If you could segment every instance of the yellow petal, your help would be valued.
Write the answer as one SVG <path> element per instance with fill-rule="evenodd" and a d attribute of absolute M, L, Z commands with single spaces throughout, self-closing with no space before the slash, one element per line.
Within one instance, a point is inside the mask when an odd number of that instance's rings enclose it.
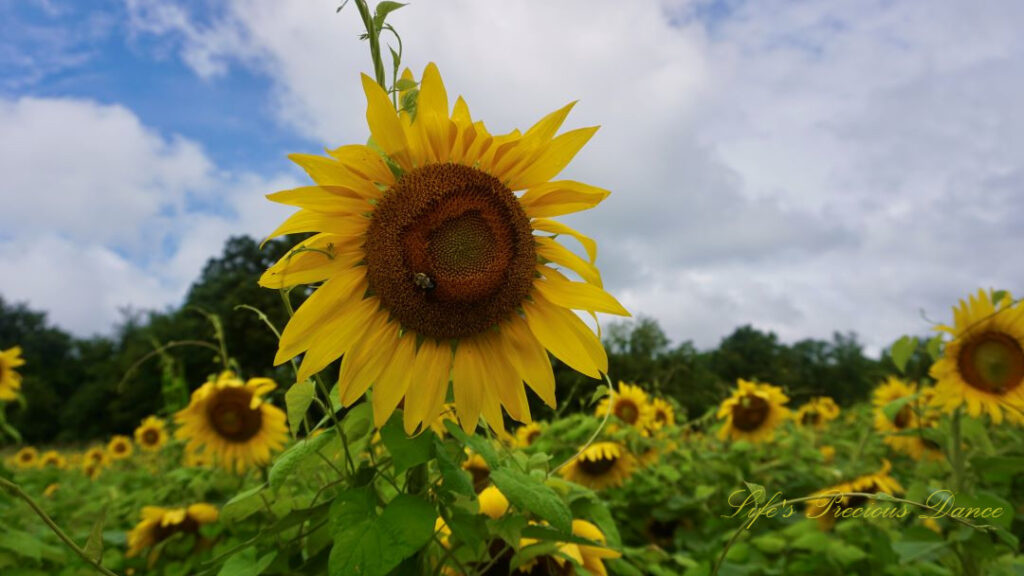
<path fill-rule="evenodd" d="M 430 339 L 422 341 L 410 371 L 413 376 L 411 386 L 415 387 L 416 393 L 408 395 L 405 402 L 404 425 L 406 433 L 411 435 L 421 423 L 430 423 L 436 420 L 442 408 L 449 386 L 452 358 L 451 345 L 447 342 L 438 343 Z"/>
<path fill-rule="evenodd" d="M 385 161 L 378 153 L 368 146 L 362 145 L 346 145 L 327 152 L 347 169 L 367 181 L 378 183 L 388 187 L 396 182 L 394 175 L 388 167 Z"/>
<path fill-rule="evenodd" d="M 447 93 L 437 67 L 434 63 L 429 63 L 424 70 L 417 102 L 414 124 L 419 126 L 418 134 L 423 148 L 427 155 L 427 160 L 431 162 L 447 162 L 450 155 L 450 130 L 449 113 Z"/>
<path fill-rule="evenodd" d="M 398 115 L 391 101 L 385 91 L 372 79 L 364 74 L 361 78 L 363 87 L 367 100 L 367 107 L 366 116 L 373 140 L 386 154 L 397 162 L 403 169 L 408 170 L 413 169 L 408 154 L 408 144 Z"/>
<path fill-rule="evenodd" d="M 468 434 L 472 434 L 476 427 L 483 407 L 483 397 L 488 376 L 485 361 L 474 338 L 466 338 L 460 340 L 456 349 L 453 365 L 452 383 L 458 418 L 463 429 Z"/>
<path fill-rule="evenodd" d="M 416 335 L 411 333 L 407 333 L 399 338 L 393 355 L 374 385 L 373 398 L 373 408 L 375 427 L 383 427 L 405 395 L 410 385 L 410 381 L 414 374 L 411 369 L 415 360 L 416 350 Z"/>
<path fill-rule="evenodd" d="M 555 381 L 550 360 L 543 346 L 531 332 L 523 319 L 516 315 L 512 320 L 501 326 L 502 342 L 508 358 L 515 369 L 540 398 L 550 407 L 555 408 L 556 404 L 555 387 Z"/>
<path fill-rule="evenodd" d="M 267 195 L 267 199 L 281 204 L 305 208 L 324 213 L 351 215 L 357 215 L 372 211 L 372 206 L 362 198 L 354 195 L 354 193 L 346 194 L 349 190 L 338 187 L 308 186 L 282 191 Z"/>
<path fill-rule="evenodd" d="M 258 282 L 261 286 L 273 289 L 283 289 L 299 285 L 324 281 L 345 270 L 353 267 L 366 256 L 359 244 L 359 237 L 347 237 L 330 234 L 318 234 L 299 244 L 270 268 L 262 274 Z"/>
<path fill-rule="evenodd" d="M 398 326 L 394 323 L 388 323 L 387 312 L 379 311 L 375 316 L 367 335 L 359 345 L 343 356 L 338 383 L 342 404 L 348 407 L 362 396 L 387 365 L 398 343 Z"/>
<path fill-rule="evenodd" d="M 379 308 L 379 303 L 374 298 L 368 298 L 349 305 L 344 310 L 338 309 L 335 315 L 328 320 L 318 332 L 318 337 L 312 339 L 312 343 L 303 357 L 296 379 L 299 383 L 321 371 L 329 364 L 353 348 L 368 333 L 370 321 Z"/>
<path fill-rule="evenodd" d="M 521 374 L 517 372 L 511 364 L 503 348 L 503 343 L 498 333 L 490 332 L 476 337 L 482 354 L 491 376 L 487 383 L 489 391 L 496 392 L 501 403 L 512 418 L 523 423 L 529 423 L 531 419 L 528 402 L 526 397 Z M 484 394 L 490 397 L 494 394 Z"/>
<path fill-rule="evenodd" d="M 555 304 L 566 308 L 596 312 L 601 312 L 623 316 L 630 316 L 629 312 L 612 296 L 599 287 L 583 282 L 573 282 L 568 280 L 558 272 L 545 266 L 538 266 L 537 270 L 544 276 L 545 280 L 536 280 L 533 285 L 545 298 Z"/>
<path fill-rule="evenodd" d="M 357 236 L 365 233 L 369 226 L 370 220 L 362 216 L 341 216 L 321 213 L 305 209 L 301 209 L 286 220 L 264 240 L 263 244 L 276 237 L 288 234 L 318 232 L 324 232 L 336 234 L 343 236 Z"/>
<path fill-rule="evenodd" d="M 594 240 L 580 233 L 574 229 L 560 222 L 553 220 L 540 218 L 532 220 L 531 225 L 535 230 L 539 230 L 561 235 L 568 235 L 576 239 L 584 248 L 588 255 L 591 264 L 596 260 L 597 252 L 597 245 Z"/>
<path fill-rule="evenodd" d="M 548 146 L 544 153 L 510 183 L 510 188 L 514 190 L 526 189 L 543 183 L 554 177 L 564 169 L 582 147 L 586 144 L 599 127 L 589 127 L 570 131 L 557 136 Z"/>
<path fill-rule="evenodd" d="M 607 356 L 601 343 L 593 332 L 572 312 L 550 303 L 535 291 L 533 295 L 534 302 L 524 302 L 523 308 L 527 324 L 532 332 L 547 350 L 574 369 L 593 378 L 601 378 L 601 373 L 607 372 Z"/>
<path fill-rule="evenodd" d="M 607 190 L 568 180 L 563 180 L 546 183 L 530 188 L 519 200 L 527 216 L 531 218 L 543 218 L 563 215 L 593 208 L 611 193 Z"/>
<path fill-rule="evenodd" d="M 535 249 L 537 255 L 549 261 L 566 267 L 575 272 L 586 281 L 598 287 L 603 286 L 599 270 L 551 238 L 547 237 L 535 237 Z"/>
<path fill-rule="evenodd" d="M 303 168 L 316 184 L 322 186 L 342 188 L 356 195 L 366 198 L 376 198 L 381 195 L 381 191 L 372 181 L 348 168 L 334 159 L 321 156 L 304 154 L 290 154 L 288 158 Z"/>
<path fill-rule="evenodd" d="M 316 290 L 300 307 L 289 321 L 282 334 L 279 344 L 279 348 L 274 361 L 275 366 L 285 362 L 312 346 L 312 337 L 317 327 L 336 314 L 349 300 L 362 297 L 367 285 L 364 272 L 357 269 L 351 269 L 333 277 Z"/>

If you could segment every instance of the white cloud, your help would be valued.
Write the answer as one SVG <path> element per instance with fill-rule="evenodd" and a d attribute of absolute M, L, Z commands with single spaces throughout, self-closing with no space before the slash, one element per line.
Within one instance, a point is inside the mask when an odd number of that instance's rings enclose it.
<path fill-rule="evenodd" d="M 1024 87 L 1024 42 L 1017 30 L 1024 5 L 1005 0 L 965 11 L 959 2 L 843 1 L 717 3 L 596 1 L 491 3 L 434 0 L 405 7 L 392 16 L 415 70 L 431 59 L 439 64 L 451 92 L 465 95 L 474 113 L 497 131 L 523 126 L 569 100 L 582 99 L 568 122 L 573 126 L 602 123 L 602 129 L 565 174 L 613 189 L 605 206 L 570 220 L 599 240 L 608 283 L 635 311 L 659 317 L 672 335 L 710 345 L 739 323 L 751 321 L 791 339 L 853 329 L 877 347 L 903 332 L 926 330 L 917 308 L 943 318 L 954 299 L 979 285 L 1018 286 L 1024 271 L 1012 264 L 1024 233 L 1014 220 L 1024 206 L 1021 196 L 1024 119 L 1017 104 Z M 357 42 L 358 22 L 352 7 L 335 17 L 337 2 L 287 3 L 270 0 L 236 0 L 207 21 L 156 2 L 131 0 L 139 33 L 156 33 L 180 42 L 183 58 L 203 77 L 213 77 L 238 64 L 272 78 L 277 119 L 315 141 L 333 145 L 365 139 L 364 105 L 355 72 L 368 69 L 365 43 Z"/>
<path fill-rule="evenodd" d="M 120 318 L 121 308 L 161 308 L 178 303 L 209 257 L 219 253 L 225 239 L 233 234 L 264 235 L 289 213 L 262 198 L 268 192 L 296 184 L 289 176 L 266 178 L 251 174 L 233 174 L 217 171 L 198 144 L 176 136 L 166 137 L 141 124 L 130 110 L 83 100 L 25 98 L 18 100 L 0 100 L 0 202 L 0 293 L 7 299 L 29 302 L 33 307 L 49 311 L 52 320 L 80 335 L 105 331 Z M 191 210 L 189 204 L 206 205 L 213 203 L 221 207 L 219 212 Z"/>

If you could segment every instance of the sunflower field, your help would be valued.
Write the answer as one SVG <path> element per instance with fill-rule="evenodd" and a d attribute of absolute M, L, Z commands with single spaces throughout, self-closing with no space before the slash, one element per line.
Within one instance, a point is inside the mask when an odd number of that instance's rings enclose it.
<path fill-rule="evenodd" d="M 622 323 L 602 332 L 599 315 L 631 315 L 602 284 L 595 240 L 557 218 L 599 206 L 610 191 L 558 176 L 598 128 L 562 129 L 574 104 L 558 108 L 521 131 L 494 135 L 446 85 L 437 65 L 403 69 L 400 51 L 383 52 L 385 35 L 398 36 L 386 18 L 403 4 L 352 0 L 370 49 L 372 74 L 360 76 L 370 139 L 313 155 L 290 156 L 310 177 L 305 186 L 272 193 L 268 199 L 296 209 L 264 242 L 270 264 L 239 282 L 262 295 L 215 312 L 216 300 L 236 297 L 226 288 L 209 290 L 210 306 L 190 309 L 192 332 L 122 348 L 127 362 L 105 368 L 101 378 L 122 380 L 103 395 L 108 408 L 74 430 L 105 430 L 35 444 L 47 422 L 24 415 L 48 408 L 38 390 L 50 367 L 35 359 L 28 330 L 1 330 L 0 369 L 0 572 L 6 575 L 495 575 L 1024 575 L 1024 304 L 1005 290 L 981 289 L 955 304 L 951 317 L 926 337 L 902 336 L 870 371 L 857 372 L 858 389 L 817 381 L 813 392 L 767 377 L 745 350 L 719 356 L 718 386 L 703 389 L 699 362 L 682 371 L 624 361 Z M 273 342 L 271 355 L 254 354 L 262 337 Z M 82 347 L 78 359 L 114 354 Z M 144 382 L 144 396 L 125 389 Z"/>

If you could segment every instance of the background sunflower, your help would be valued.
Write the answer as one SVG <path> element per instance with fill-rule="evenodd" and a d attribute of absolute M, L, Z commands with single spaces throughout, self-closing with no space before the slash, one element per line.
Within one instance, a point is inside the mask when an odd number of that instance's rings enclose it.
<path fill-rule="evenodd" d="M 784 406 L 790 400 L 779 387 L 764 383 L 757 383 L 739 379 L 732 395 L 721 404 L 716 417 L 726 420 L 718 433 L 721 439 L 746 440 L 753 442 L 769 441 L 773 438 L 776 427 L 789 418 L 790 411 Z"/>

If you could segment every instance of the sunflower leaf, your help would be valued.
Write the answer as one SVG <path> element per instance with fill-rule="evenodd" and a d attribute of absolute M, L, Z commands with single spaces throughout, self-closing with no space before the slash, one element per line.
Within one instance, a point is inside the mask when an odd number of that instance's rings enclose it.
<path fill-rule="evenodd" d="M 407 5 L 407 4 L 391 1 L 383 1 L 376 6 L 374 18 L 374 25 L 378 31 L 382 28 L 387 16 L 391 13 Z"/>
<path fill-rule="evenodd" d="M 296 383 L 286 392 L 285 397 L 289 426 L 292 436 L 296 435 L 312 401 L 315 393 L 315 386 L 312 380 L 307 380 Z"/>
<path fill-rule="evenodd" d="M 259 496 L 260 492 L 266 487 L 265 483 L 240 493 L 231 498 L 223 507 L 220 513 L 220 519 L 224 522 L 229 524 L 243 519 L 263 508 L 263 500 Z"/>
<path fill-rule="evenodd" d="M 277 551 L 271 551 L 257 559 L 257 553 L 256 549 L 252 547 L 248 547 L 229 557 L 222 567 L 217 576 L 257 576 L 269 567 L 277 555 Z"/>
<path fill-rule="evenodd" d="M 893 362 L 901 374 L 905 373 L 906 366 L 910 358 L 916 349 L 918 343 L 917 338 L 904 335 L 893 344 L 891 350 L 891 354 Z"/>
<path fill-rule="evenodd" d="M 522 511 L 532 513 L 549 522 L 551 526 L 560 532 L 567 535 L 571 532 L 572 516 L 571 511 L 554 490 L 541 479 L 511 468 L 501 468 L 492 471 L 490 478 L 497 487 L 513 506 Z"/>
<path fill-rule="evenodd" d="M 911 402 L 915 400 L 918 396 L 918 394 L 910 394 L 912 395 L 905 396 L 889 403 L 883 407 L 883 413 L 890 422 L 894 422 L 901 410 Z"/>
<path fill-rule="evenodd" d="M 332 506 L 330 515 L 333 521 L 334 543 L 328 562 L 328 575 L 335 576 L 357 574 L 364 576 L 383 576 L 389 573 L 405 559 L 410 557 L 431 540 L 436 512 L 431 504 L 422 498 L 406 494 L 399 495 L 387 505 L 378 517 L 376 510 L 376 495 L 370 486 L 348 491 L 339 495 Z"/>
<path fill-rule="evenodd" d="M 88 539 L 85 545 L 84 550 L 87 556 L 95 562 L 99 563 L 102 558 L 103 550 L 103 529 L 105 522 L 107 509 L 105 505 L 100 511 L 94 522 Z"/>
<path fill-rule="evenodd" d="M 467 434 L 453 421 L 445 419 L 444 423 L 449 433 L 474 452 L 480 455 L 492 470 L 499 466 L 498 455 L 494 448 L 489 441 L 478 436 L 471 436 Z"/>
<path fill-rule="evenodd" d="M 937 361 L 940 359 L 942 352 L 942 347 L 943 339 L 941 334 L 938 334 L 928 340 L 926 347 L 927 352 L 933 361 Z"/>
<path fill-rule="evenodd" d="M 417 465 L 429 461 L 433 456 L 433 444 L 434 432 L 429 429 L 415 437 L 407 437 L 403 427 L 403 416 L 401 410 L 397 410 L 380 431 L 381 438 L 392 457 L 396 475 Z"/>
<path fill-rule="evenodd" d="M 304 439 L 297 442 L 280 455 L 275 461 L 269 472 L 268 479 L 271 488 L 276 492 L 288 477 L 299 467 L 302 462 L 308 458 L 315 457 L 318 451 L 327 446 L 329 442 L 336 439 L 333 433 L 324 433 L 317 436 Z"/>

